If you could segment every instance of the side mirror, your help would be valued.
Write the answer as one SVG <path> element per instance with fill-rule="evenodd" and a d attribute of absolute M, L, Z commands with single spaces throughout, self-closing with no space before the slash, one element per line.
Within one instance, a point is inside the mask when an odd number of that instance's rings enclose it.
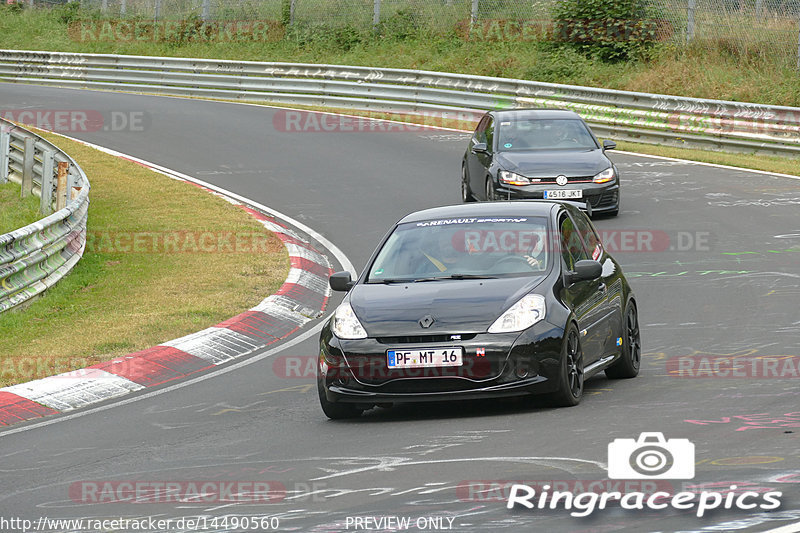
<path fill-rule="evenodd" d="M 566 275 L 566 280 L 568 284 L 570 284 L 581 281 L 599 279 L 602 274 L 602 266 L 598 261 L 590 260 L 580 260 L 575 264 L 574 271 L 568 272 Z"/>
<path fill-rule="evenodd" d="M 342 292 L 348 292 L 355 284 L 351 277 L 351 273 L 347 271 L 343 271 L 341 272 L 337 272 L 332 274 L 329 279 L 329 284 L 332 290 Z"/>
<path fill-rule="evenodd" d="M 604 140 L 603 143 L 603 150 L 611 150 L 616 149 L 616 142 L 615 142 L 611 140 Z"/>
<path fill-rule="evenodd" d="M 484 154 L 488 153 L 488 148 L 487 143 L 476 143 L 472 148 L 471 152 L 476 153 L 480 153 Z"/>

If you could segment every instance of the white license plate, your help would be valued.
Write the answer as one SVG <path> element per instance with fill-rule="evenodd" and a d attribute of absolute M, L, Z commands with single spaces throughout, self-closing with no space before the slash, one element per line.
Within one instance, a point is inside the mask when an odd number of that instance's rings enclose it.
<path fill-rule="evenodd" d="M 544 199 L 566 199 L 583 198 L 583 190 L 555 190 L 551 191 L 544 191 Z"/>
<path fill-rule="evenodd" d="M 389 350 L 387 353 L 387 364 L 389 368 L 411 368 L 434 367 L 443 367 L 462 366 L 463 362 L 463 349 L 460 347 L 450 347 L 446 348 L 428 348 L 408 350 Z"/>

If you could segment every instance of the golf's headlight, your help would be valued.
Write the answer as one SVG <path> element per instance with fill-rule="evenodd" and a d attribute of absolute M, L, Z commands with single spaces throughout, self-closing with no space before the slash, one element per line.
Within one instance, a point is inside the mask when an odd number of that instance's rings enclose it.
<path fill-rule="evenodd" d="M 505 184 L 514 185 L 527 185 L 531 183 L 530 179 L 524 176 L 509 171 L 501 170 L 498 175 L 501 182 Z"/>
<path fill-rule="evenodd" d="M 507 310 L 492 324 L 488 330 L 489 333 L 503 333 L 521 331 L 530 327 L 545 317 L 545 298 L 538 294 L 528 294 L 517 302 Z"/>
<path fill-rule="evenodd" d="M 362 339 L 367 337 L 367 333 L 359 321 L 349 303 L 345 302 L 340 305 L 336 310 L 334 314 L 331 326 L 332 331 L 336 337 L 343 339 Z"/>
<path fill-rule="evenodd" d="M 611 181 L 615 178 L 615 172 L 613 167 L 610 167 L 597 174 L 593 177 L 593 183 L 605 183 Z"/>

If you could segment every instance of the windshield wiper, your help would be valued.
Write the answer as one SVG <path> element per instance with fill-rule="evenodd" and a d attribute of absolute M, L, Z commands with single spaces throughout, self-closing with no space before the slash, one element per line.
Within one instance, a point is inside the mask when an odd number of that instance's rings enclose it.
<path fill-rule="evenodd" d="M 426 278 L 398 278 L 376 279 L 370 280 L 366 283 L 381 283 L 384 285 L 391 285 L 395 283 L 423 283 L 427 281 L 440 281 L 450 279 L 497 279 L 497 276 L 488 276 L 484 274 L 452 274 L 448 276 L 433 276 Z"/>
<path fill-rule="evenodd" d="M 390 278 L 378 280 L 371 280 L 367 283 L 393 284 L 404 283 L 429 282 L 435 281 L 448 280 L 486 279 L 497 279 L 497 276 L 484 275 L 480 274 L 451 274 L 453 275 L 427 277 L 421 278 Z"/>
<path fill-rule="evenodd" d="M 423 278 L 419 278 L 412 281 L 419 282 L 433 281 L 448 280 L 456 280 L 479 279 L 497 279 L 496 276 L 477 274 L 452 274 L 452 275 L 432 277 Z"/>

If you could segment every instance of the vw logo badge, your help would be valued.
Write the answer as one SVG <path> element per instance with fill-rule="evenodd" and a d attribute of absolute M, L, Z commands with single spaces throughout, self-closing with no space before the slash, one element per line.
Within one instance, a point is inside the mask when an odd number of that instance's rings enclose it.
<path fill-rule="evenodd" d="M 427 315 L 418 321 L 421 327 L 425 328 L 429 328 L 434 322 L 434 318 L 430 315 Z"/>
<path fill-rule="evenodd" d="M 559 186 L 563 186 L 567 185 L 568 181 L 568 178 L 564 175 L 560 175 L 556 177 L 556 182 Z"/>

